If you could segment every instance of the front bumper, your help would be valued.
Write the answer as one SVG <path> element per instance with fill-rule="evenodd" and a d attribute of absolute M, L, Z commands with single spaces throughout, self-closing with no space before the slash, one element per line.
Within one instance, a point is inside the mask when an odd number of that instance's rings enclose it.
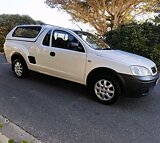
<path fill-rule="evenodd" d="M 131 97 L 139 97 L 144 96 L 148 94 L 153 90 L 154 86 L 158 83 L 159 77 L 159 73 L 157 73 L 157 74 L 153 76 L 141 77 L 137 77 L 130 75 L 121 74 L 122 80 L 123 78 L 124 86 L 125 95 Z"/>

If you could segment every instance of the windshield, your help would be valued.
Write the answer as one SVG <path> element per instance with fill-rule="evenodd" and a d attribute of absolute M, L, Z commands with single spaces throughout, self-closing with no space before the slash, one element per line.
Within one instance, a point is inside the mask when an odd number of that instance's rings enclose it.
<path fill-rule="evenodd" d="M 107 50 L 111 48 L 101 39 L 100 39 L 97 37 L 89 33 L 81 31 L 75 31 L 75 33 L 79 35 L 86 43 L 94 49 L 97 50 L 106 50 L 107 48 Z"/>

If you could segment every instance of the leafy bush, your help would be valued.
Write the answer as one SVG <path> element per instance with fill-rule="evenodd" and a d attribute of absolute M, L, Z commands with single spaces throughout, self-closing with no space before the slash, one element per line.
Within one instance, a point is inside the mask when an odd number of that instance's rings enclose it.
<path fill-rule="evenodd" d="M 112 47 L 140 55 L 141 55 L 150 59 L 153 61 L 158 65 L 156 66 L 160 66 L 160 25 L 155 25 L 152 23 L 146 22 L 142 24 L 133 23 L 126 25 L 124 25 L 115 30 L 107 32 L 104 36 L 105 41 Z"/>

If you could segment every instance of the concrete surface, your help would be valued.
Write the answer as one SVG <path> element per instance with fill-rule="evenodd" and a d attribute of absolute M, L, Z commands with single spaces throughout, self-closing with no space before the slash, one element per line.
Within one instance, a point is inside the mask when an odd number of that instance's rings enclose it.
<path fill-rule="evenodd" d="M 106 106 L 96 102 L 90 95 L 88 95 L 84 86 L 74 83 L 47 76 L 41 74 L 31 73 L 27 79 L 17 79 L 12 73 L 10 65 L 5 62 L 4 57 L 0 54 L 0 114 L 3 115 L 38 139 L 46 143 L 160 143 L 160 137 L 159 135 L 160 131 L 160 82 L 156 87 L 152 93 L 148 96 L 140 98 L 129 98 L 121 97 L 117 103 L 111 106 Z"/>
<path fill-rule="evenodd" d="M 22 141 L 28 141 L 30 143 L 43 143 L 37 139 L 30 134 L 28 133 L 24 130 L 13 123 L 7 119 L 7 118 L 0 115 L 0 124 L 4 125 L 3 126 L 0 130 L 0 143 L 9 143 L 7 142 L 11 139 L 15 139 L 13 140 L 17 143 L 20 143 Z"/>

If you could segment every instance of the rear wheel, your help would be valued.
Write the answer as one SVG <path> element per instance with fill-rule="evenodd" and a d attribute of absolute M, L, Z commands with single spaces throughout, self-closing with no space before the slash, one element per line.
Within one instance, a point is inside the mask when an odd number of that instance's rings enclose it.
<path fill-rule="evenodd" d="M 104 104 L 112 104 L 117 101 L 119 97 L 121 94 L 121 90 L 118 82 L 115 78 L 110 75 L 98 75 L 100 76 L 96 76 L 92 82 L 91 81 L 90 90 L 91 92 L 98 101 Z"/>
<path fill-rule="evenodd" d="M 12 64 L 14 73 L 16 76 L 16 77 L 20 78 L 24 78 L 27 74 L 28 73 L 28 69 L 26 64 L 23 60 L 19 59 L 15 59 Z"/>

